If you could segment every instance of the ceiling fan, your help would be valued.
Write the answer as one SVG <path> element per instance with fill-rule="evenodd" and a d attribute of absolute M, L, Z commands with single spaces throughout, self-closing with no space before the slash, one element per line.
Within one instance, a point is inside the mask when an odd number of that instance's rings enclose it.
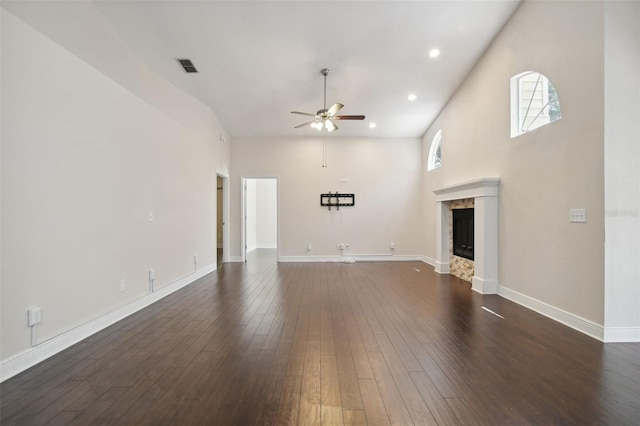
<path fill-rule="evenodd" d="M 345 105 L 338 103 L 334 103 L 328 110 L 326 107 L 326 81 L 329 69 L 321 69 L 321 73 L 324 77 L 324 100 L 323 109 L 318 110 L 315 114 L 296 111 L 290 113 L 307 116 L 314 117 L 314 119 L 294 127 L 295 128 L 300 128 L 308 125 L 320 131 L 324 128 L 329 132 L 331 132 L 338 129 L 338 127 L 334 122 L 334 120 L 365 120 L 365 115 L 336 115 L 343 107 Z"/>

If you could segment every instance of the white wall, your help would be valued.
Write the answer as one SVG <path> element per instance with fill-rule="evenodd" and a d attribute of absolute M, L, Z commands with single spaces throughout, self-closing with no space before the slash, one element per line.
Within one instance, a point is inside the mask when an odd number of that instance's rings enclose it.
<path fill-rule="evenodd" d="M 231 206 L 230 216 L 237 219 L 231 223 L 231 254 L 237 258 L 240 253 L 240 176 L 279 176 L 280 243 L 279 252 L 282 260 L 301 260 L 311 257 L 321 258 L 341 256 L 335 245 L 341 242 L 350 243 L 350 250 L 344 255 L 390 255 L 389 242 L 395 242 L 397 255 L 422 255 L 425 243 L 420 239 L 423 225 L 420 194 L 421 146 L 419 139 L 355 139 L 327 138 L 327 168 L 322 168 L 323 156 L 322 139 L 317 137 L 299 138 L 258 138 L 234 139 L 232 147 Z M 355 193 L 355 206 L 329 210 L 320 206 L 320 194 L 330 192 Z M 309 242 L 313 251 L 307 252 Z"/>
<path fill-rule="evenodd" d="M 640 2 L 607 2 L 605 8 L 605 142 L 604 146 L 605 188 L 605 223 L 606 243 L 605 266 L 605 339 L 609 341 L 640 340 L 640 121 Z"/>
<path fill-rule="evenodd" d="M 277 179 L 256 179 L 256 246 L 259 248 L 277 248 Z"/>
<path fill-rule="evenodd" d="M 212 111 L 149 72 L 121 42 L 89 4 L 77 5 L 79 12 L 68 17 L 24 12 L 19 4 L 11 4 L 21 16 L 34 19 L 38 31 L 4 9 L 2 15 L 2 271 L 1 357 L 3 361 L 30 349 L 30 334 L 25 320 L 27 307 L 35 305 L 42 307 L 42 322 L 38 327 L 38 342 L 44 341 L 146 295 L 148 290 L 147 269 L 155 268 L 157 289 L 194 273 L 193 255 L 199 256 L 199 267 L 216 266 L 216 171 L 227 171 L 230 151 L 217 137 L 224 132 Z M 126 292 L 120 292 L 121 279 L 126 279 Z M 148 222 L 148 212 L 154 212 L 154 222 Z"/>
<path fill-rule="evenodd" d="M 604 284 L 604 188 L 603 141 L 604 136 L 603 81 L 603 5 L 597 2 L 524 2 L 500 33 L 425 135 L 423 149 L 425 162 L 431 140 L 438 129 L 442 129 L 442 166 L 434 171 L 424 173 L 424 208 L 426 219 L 427 256 L 435 255 L 435 204 L 433 190 L 469 180 L 485 177 L 498 177 L 502 180 L 499 207 L 499 281 L 503 294 L 557 314 L 584 327 L 601 331 L 604 318 L 603 302 Z M 524 71 L 538 71 L 547 76 L 558 91 L 562 112 L 562 120 L 515 138 L 510 139 L 510 78 Z M 589 222 L 582 224 L 568 223 L 570 208 L 587 208 Z"/>
<path fill-rule="evenodd" d="M 248 178 L 246 181 L 246 188 L 245 193 L 246 201 L 246 235 L 247 253 L 259 248 L 277 248 L 277 180 L 274 178 Z"/>

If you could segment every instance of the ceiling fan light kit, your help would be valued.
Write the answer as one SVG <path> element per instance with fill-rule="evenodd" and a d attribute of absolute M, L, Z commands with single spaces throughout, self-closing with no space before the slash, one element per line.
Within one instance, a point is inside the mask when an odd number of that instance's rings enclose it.
<path fill-rule="evenodd" d="M 334 103 L 328 110 L 326 107 L 326 81 L 329 69 L 325 68 L 320 71 L 324 78 L 324 97 L 323 108 L 319 110 L 315 114 L 296 111 L 290 113 L 311 117 L 315 119 L 306 122 L 294 127 L 295 128 L 301 128 L 308 125 L 313 128 L 319 131 L 325 129 L 330 132 L 340 129 L 333 120 L 365 120 L 365 115 L 335 115 L 345 106 L 340 103 Z"/>

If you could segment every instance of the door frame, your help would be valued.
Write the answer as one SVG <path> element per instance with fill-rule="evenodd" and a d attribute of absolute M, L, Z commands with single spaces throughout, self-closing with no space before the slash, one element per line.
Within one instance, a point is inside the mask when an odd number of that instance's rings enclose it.
<path fill-rule="evenodd" d="M 229 263 L 230 256 L 229 251 L 229 241 L 230 237 L 229 226 L 230 197 L 229 184 L 229 175 L 226 173 L 218 171 L 216 176 L 222 179 L 223 194 L 222 199 L 223 206 L 222 211 L 222 220 L 223 228 L 222 226 L 223 252 L 223 263 Z M 217 205 L 216 208 L 216 229 L 218 220 L 217 213 Z M 216 239 L 216 252 L 217 250 L 217 237 Z M 217 187 L 217 178 L 216 180 L 216 189 Z M 216 204 L 217 202 L 217 196 L 216 198 Z M 217 261 L 216 263 L 216 269 L 217 267 Z"/>
<path fill-rule="evenodd" d="M 241 227 L 241 239 L 240 243 L 241 258 L 242 262 L 246 262 L 247 257 L 246 230 L 247 209 L 246 196 L 246 182 L 250 179 L 275 179 L 276 183 L 276 223 L 277 231 L 276 229 L 277 241 L 276 243 L 277 247 L 277 261 L 280 262 L 280 228 L 280 183 L 279 176 L 275 175 L 243 175 L 241 178 L 241 215 L 240 219 Z"/>

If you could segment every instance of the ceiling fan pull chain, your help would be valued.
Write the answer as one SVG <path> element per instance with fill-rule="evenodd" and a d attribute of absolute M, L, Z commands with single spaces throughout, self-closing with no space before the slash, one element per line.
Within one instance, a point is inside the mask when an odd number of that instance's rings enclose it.
<path fill-rule="evenodd" d="M 323 157 L 322 166 L 323 168 L 327 168 L 326 161 L 326 140 L 323 136 Z"/>

